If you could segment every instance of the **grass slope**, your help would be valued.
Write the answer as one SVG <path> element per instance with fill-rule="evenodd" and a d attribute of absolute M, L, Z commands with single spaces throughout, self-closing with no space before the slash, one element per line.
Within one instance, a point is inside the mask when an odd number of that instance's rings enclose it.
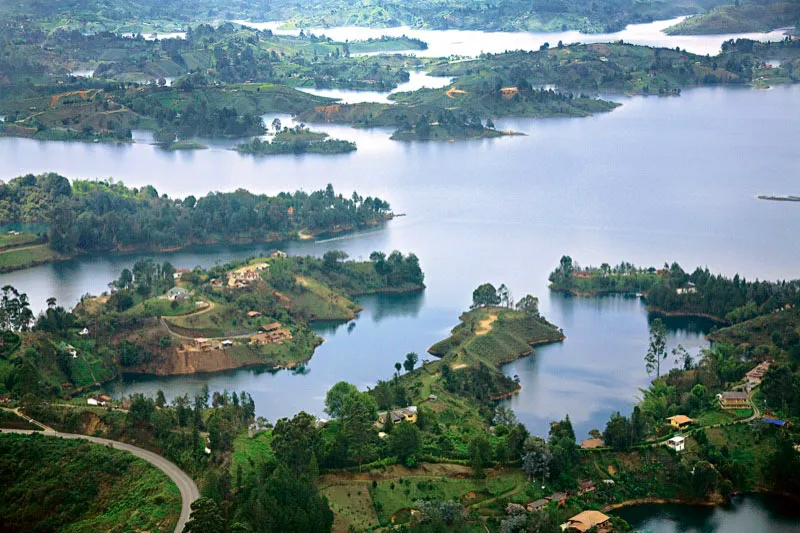
<path fill-rule="evenodd" d="M 180 512 L 181 501 L 178 489 L 162 472 L 128 453 L 81 441 L 36 436 L 0 435 L 0 471 L 3 482 L 0 486 L 0 530 L 58 530 L 75 532 L 106 531 L 172 531 Z"/>

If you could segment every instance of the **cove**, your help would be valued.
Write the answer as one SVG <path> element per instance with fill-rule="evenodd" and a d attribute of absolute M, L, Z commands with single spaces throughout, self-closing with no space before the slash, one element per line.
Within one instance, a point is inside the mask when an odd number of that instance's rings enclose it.
<path fill-rule="evenodd" d="M 360 150 L 344 156 L 243 157 L 219 145 L 197 153 L 167 153 L 145 143 L 121 146 L 0 138 L 0 178 L 7 179 L 30 172 L 56 171 L 71 177 L 121 179 L 131 186 L 154 184 L 160 193 L 181 196 L 242 187 L 257 192 L 320 189 L 330 182 L 345 195 L 354 190 L 388 199 L 397 213 L 407 213 L 380 230 L 318 242 L 286 243 L 287 252 L 320 255 L 330 249 L 343 249 L 352 257 L 366 259 L 371 251 L 397 249 L 418 254 L 429 288 L 413 302 L 362 298 L 363 312 L 350 332 L 347 325 L 318 327 L 326 340 L 306 367 L 306 375 L 259 373 L 251 369 L 229 374 L 148 380 L 130 377 L 116 387 L 117 394 L 161 387 L 170 396 L 191 392 L 207 381 L 213 389 L 245 389 L 254 394 L 259 413 L 272 421 L 302 409 L 321 414 L 324 390 L 342 378 L 364 387 L 391 376 L 393 364 L 412 350 L 423 356 L 428 347 L 444 337 L 470 303 L 472 290 L 483 281 L 508 285 L 517 299 L 529 293 L 540 297 L 542 313 L 566 331 L 565 343 L 538 348 L 535 355 L 506 366 L 507 374 L 521 376 L 522 393 L 508 401 L 534 434 L 546 435 L 549 421 L 570 413 L 579 437 L 604 424 L 612 410 L 628 411 L 649 379 L 644 370 L 648 315 L 636 299 L 567 299 L 547 291 L 547 276 L 565 253 L 583 264 L 630 262 L 658 266 L 676 260 L 689 270 L 699 265 L 727 274 L 770 279 L 797 278 L 800 250 L 794 245 L 800 226 L 796 204 L 757 201 L 757 194 L 797 194 L 797 139 L 800 135 L 800 86 L 769 89 L 694 88 L 675 98 L 619 98 L 623 105 L 611 113 L 583 119 L 504 120 L 497 126 L 522 131 L 528 136 L 457 143 L 405 143 L 390 141 L 386 130 L 361 130 L 330 125 L 323 128 L 335 137 L 356 140 Z M 0 276 L 0 281 L 28 293 L 39 310 L 50 295 L 71 306 L 85 293 L 99 293 L 141 254 L 88 256 Z M 150 256 L 181 266 L 210 265 L 268 250 L 263 246 L 219 246 Z M 670 349 L 679 341 L 696 349 L 704 345 L 704 327 L 672 327 Z"/>

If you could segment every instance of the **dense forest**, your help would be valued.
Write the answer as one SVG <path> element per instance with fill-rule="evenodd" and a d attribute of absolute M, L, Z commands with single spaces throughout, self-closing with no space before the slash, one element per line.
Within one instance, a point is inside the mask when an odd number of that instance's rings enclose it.
<path fill-rule="evenodd" d="M 313 192 L 282 193 L 274 197 L 253 194 L 243 190 L 230 193 L 212 193 L 198 199 L 192 196 L 182 199 L 172 199 L 160 195 L 153 187 L 129 188 L 120 182 L 68 180 L 56 174 L 27 175 L 0 185 L 0 219 L 1 223 L 20 222 L 43 222 L 47 224 L 49 243 L 57 251 L 66 253 L 128 249 L 155 249 L 224 240 L 246 242 L 289 237 L 303 228 L 314 232 L 340 230 L 378 223 L 390 215 L 389 204 L 378 198 L 364 198 L 355 193 L 350 199 L 336 194 L 330 184 L 325 190 Z"/>

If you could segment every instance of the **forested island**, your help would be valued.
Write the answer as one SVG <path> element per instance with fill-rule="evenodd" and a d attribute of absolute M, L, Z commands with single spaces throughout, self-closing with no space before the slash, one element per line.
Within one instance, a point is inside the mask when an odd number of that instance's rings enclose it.
<path fill-rule="evenodd" d="M 4 51 L 0 84 L 1 135 L 48 140 L 70 140 L 100 142 L 131 142 L 133 128 L 153 130 L 155 141 L 168 149 L 197 149 L 196 137 L 243 139 L 239 151 L 250 153 L 340 153 L 352 150 L 351 144 L 331 140 L 320 143 L 288 142 L 264 145 L 251 139 L 265 134 L 269 127 L 261 120 L 264 113 L 289 113 L 308 123 L 343 122 L 358 127 L 395 127 L 393 138 L 401 140 L 451 140 L 501 136 L 508 133 L 494 129 L 493 120 L 503 117 L 580 117 L 613 110 L 620 104 L 594 97 L 599 92 L 638 94 L 678 95 L 684 87 L 720 84 L 766 86 L 797 81 L 800 71 L 799 41 L 788 39 L 775 44 L 742 40 L 725 42 L 722 53 L 713 57 L 694 55 L 685 51 L 615 43 L 589 45 L 545 43 L 539 51 L 483 55 L 471 61 L 435 60 L 388 54 L 353 56 L 350 49 L 386 51 L 391 45 L 422 46 L 406 38 L 339 43 L 310 33 L 292 37 L 232 24 L 189 26 L 185 39 L 150 40 L 107 32 L 86 35 L 61 29 L 51 31 L 37 25 L 10 21 L 0 24 L 0 48 Z M 392 94 L 393 103 L 344 104 L 297 90 L 306 87 L 388 91 L 409 80 L 412 69 L 455 78 L 449 87 Z M 93 71 L 91 79 L 69 75 L 78 68 Z M 780 66 L 767 65 L 766 60 L 781 59 Z"/>
<path fill-rule="evenodd" d="M 256 155 L 301 154 L 307 153 L 320 154 L 341 154 L 355 151 L 357 147 L 354 142 L 335 139 L 330 139 L 328 134 L 320 132 L 314 132 L 300 125 L 293 128 L 286 128 L 280 129 L 280 122 L 277 118 L 274 126 L 276 131 L 271 141 L 264 141 L 257 139 L 236 146 L 235 150 L 241 153 Z"/>
<path fill-rule="evenodd" d="M 41 223 L 44 228 L 39 236 L 29 235 L 30 240 L 42 243 L 25 246 L 0 244 L 0 269 L 12 270 L 58 258 L 96 252 L 150 250 L 177 250 L 188 246 L 226 242 L 230 243 L 271 242 L 296 238 L 301 231 L 308 235 L 342 232 L 383 223 L 393 217 L 388 203 L 378 198 L 362 197 L 355 193 L 349 198 L 336 194 L 332 186 L 313 192 L 282 193 L 277 196 L 257 195 L 241 190 L 230 193 L 212 193 L 200 198 L 171 199 L 161 195 L 151 186 L 128 188 L 122 182 L 76 180 L 72 182 L 57 174 L 50 173 L 37 176 L 28 175 L 0 184 L 0 224 L 24 222 Z"/>
<path fill-rule="evenodd" d="M 667 315 L 703 316 L 722 323 L 733 324 L 796 306 L 800 285 L 800 280 L 772 282 L 768 281 L 748 281 L 737 274 L 732 278 L 712 274 L 708 269 L 696 268 L 690 275 L 675 262 L 660 269 L 653 267 L 641 268 L 625 262 L 613 267 L 606 263 L 598 267 L 581 267 L 569 256 L 562 256 L 559 266 L 549 275 L 550 289 L 579 296 L 595 296 L 607 294 L 636 294 L 642 296 L 651 311 Z"/>

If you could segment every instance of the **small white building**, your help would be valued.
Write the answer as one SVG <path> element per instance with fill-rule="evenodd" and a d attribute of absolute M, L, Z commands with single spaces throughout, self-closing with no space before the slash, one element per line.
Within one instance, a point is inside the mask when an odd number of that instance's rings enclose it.
<path fill-rule="evenodd" d="M 91 397 L 87 399 L 87 404 L 93 406 L 104 406 L 107 404 L 106 402 L 94 397 Z"/>
<path fill-rule="evenodd" d="M 233 344 L 232 340 L 226 339 L 220 342 L 223 347 L 231 347 Z"/>
<path fill-rule="evenodd" d="M 90 332 L 89 332 L 88 328 L 83 328 L 79 333 L 80 336 L 88 336 Z"/>
<path fill-rule="evenodd" d="M 677 436 L 670 438 L 667 442 L 667 446 L 677 452 L 681 452 L 685 450 L 685 438 L 681 436 Z"/>

